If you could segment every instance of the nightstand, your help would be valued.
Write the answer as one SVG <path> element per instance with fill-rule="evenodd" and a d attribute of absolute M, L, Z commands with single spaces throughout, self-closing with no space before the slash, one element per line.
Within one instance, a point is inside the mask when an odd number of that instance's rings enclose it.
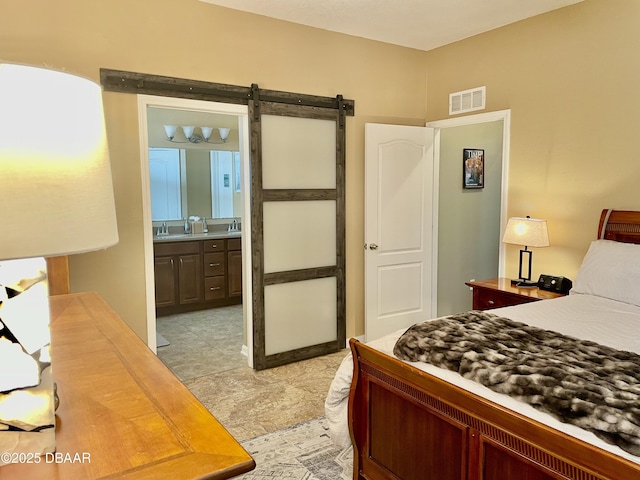
<path fill-rule="evenodd" d="M 496 278 L 491 279 L 466 282 L 465 284 L 473 289 L 473 310 L 484 310 L 527 303 L 541 300 L 557 298 L 565 295 L 536 288 L 519 288 L 511 285 L 510 279 L 504 278 Z"/>

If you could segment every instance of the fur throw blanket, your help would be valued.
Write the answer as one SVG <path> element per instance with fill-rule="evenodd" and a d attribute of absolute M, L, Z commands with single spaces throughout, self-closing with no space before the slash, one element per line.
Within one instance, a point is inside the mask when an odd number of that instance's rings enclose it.
<path fill-rule="evenodd" d="M 606 442 L 617 445 L 627 452 L 640 456 L 640 355 L 619 350 L 534 327 L 481 311 L 471 311 L 466 313 L 414 325 L 401 336 L 394 347 L 394 355 L 403 360 L 414 362 L 421 361 L 456 372 L 497 392 L 509 395 L 555 417 L 564 422 L 576 425 L 595 434 Z"/>

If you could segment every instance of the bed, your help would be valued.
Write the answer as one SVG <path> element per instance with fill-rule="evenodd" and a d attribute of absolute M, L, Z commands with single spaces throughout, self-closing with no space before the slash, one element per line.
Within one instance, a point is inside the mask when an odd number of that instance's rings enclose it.
<path fill-rule="evenodd" d="M 563 422 L 526 404 L 448 371 L 426 363 L 401 361 L 393 355 L 394 344 L 405 331 L 398 332 L 366 344 L 350 340 L 351 354 L 343 360 L 324 403 L 331 436 L 338 445 L 353 447 L 354 459 L 353 479 L 455 480 L 549 480 L 553 479 L 604 480 L 640 479 L 640 457 L 577 426 Z M 584 259 L 570 295 L 556 299 L 503 308 L 487 312 L 521 322 L 625 351 L 640 352 L 640 244 L 640 212 L 605 210 L 601 214 L 597 237 Z M 640 385 L 634 384 L 632 388 L 640 392 Z"/>

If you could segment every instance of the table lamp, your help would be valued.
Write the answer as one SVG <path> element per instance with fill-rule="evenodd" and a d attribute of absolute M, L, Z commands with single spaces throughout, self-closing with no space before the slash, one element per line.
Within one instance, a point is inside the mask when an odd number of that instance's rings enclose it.
<path fill-rule="evenodd" d="M 512 217 L 508 221 L 503 238 L 504 243 L 519 245 L 526 247 L 520 250 L 518 279 L 511 280 L 512 285 L 520 287 L 536 287 L 538 282 L 531 282 L 532 258 L 532 251 L 528 250 L 528 247 L 549 247 L 549 240 L 546 220 L 536 219 L 528 217 Z M 523 260 L 526 255 L 528 258 L 528 265 L 526 273 L 523 273 Z"/>
<path fill-rule="evenodd" d="M 0 211 L 0 351 L 0 450 L 3 454 L 0 465 L 55 451 L 54 359 L 50 358 L 49 308 L 46 263 L 44 258 L 103 249 L 118 242 L 115 208 L 100 85 L 84 78 L 48 69 L 0 62 Z"/>

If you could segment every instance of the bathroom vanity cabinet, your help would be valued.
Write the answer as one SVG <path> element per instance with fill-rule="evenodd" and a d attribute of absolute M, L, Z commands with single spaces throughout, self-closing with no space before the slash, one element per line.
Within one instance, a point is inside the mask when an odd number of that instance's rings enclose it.
<path fill-rule="evenodd" d="M 242 303 L 242 263 L 241 240 L 238 236 L 233 238 L 215 238 L 199 240 L 163 241 L 154 243 L 155 292 L 156 298 L 156 312 L 158 316 Z"/>

